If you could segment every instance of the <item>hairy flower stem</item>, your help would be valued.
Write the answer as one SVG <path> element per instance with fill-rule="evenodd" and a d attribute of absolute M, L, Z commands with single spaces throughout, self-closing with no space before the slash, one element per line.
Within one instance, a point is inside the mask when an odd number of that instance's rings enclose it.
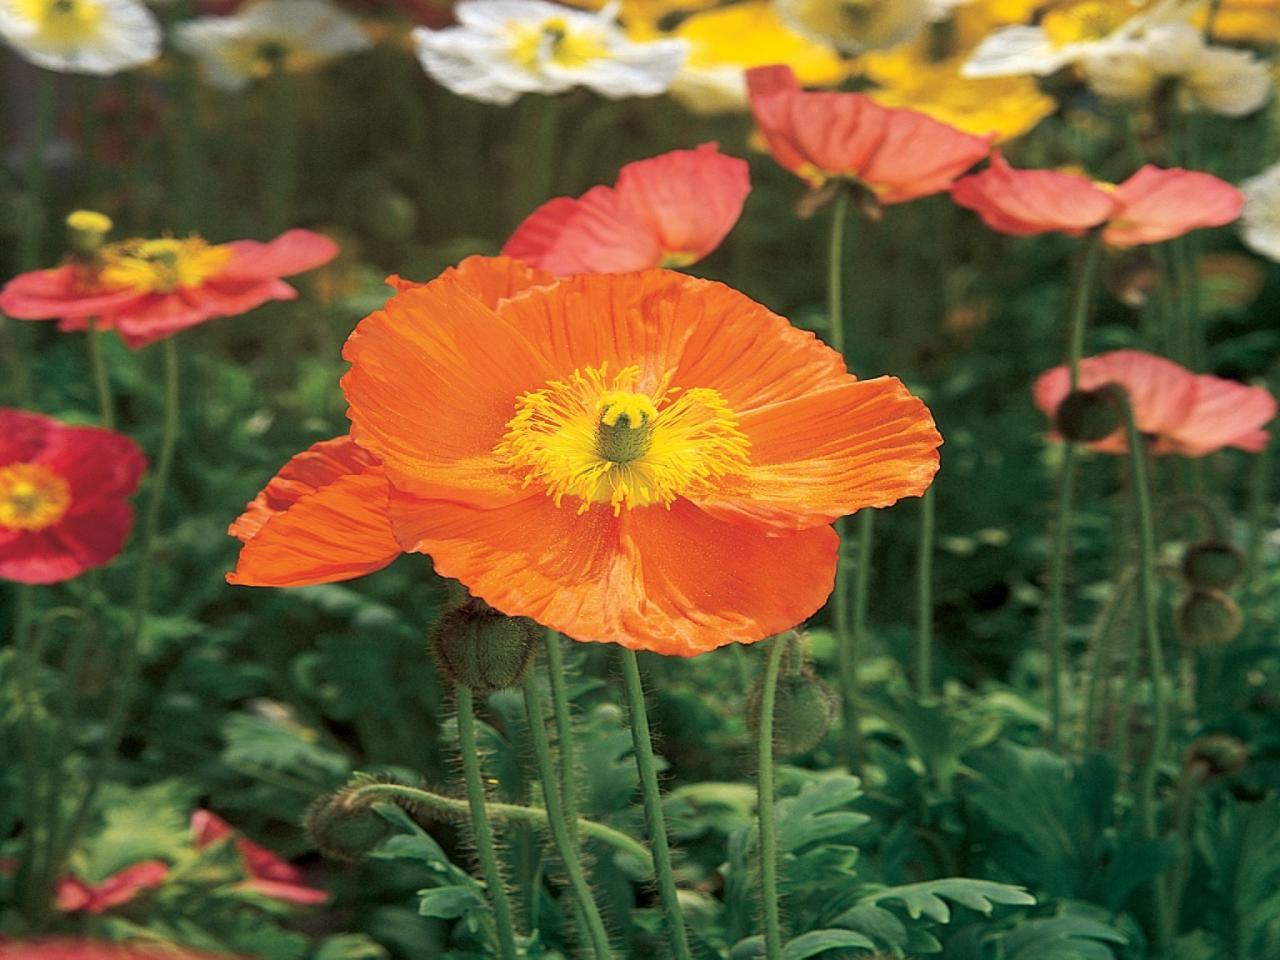
<path fill-rule="evenodd" d="M 570 699 L 568 693 L 561 639 L 556 631 L 548 629 L 545 636 L 549 679 L 553 710 L 560 750 L 560 782 L 562 789 L 562 803 L 571 836 L 576 845 L 578 839 L 577 782 L 576 756 L 573 736 Z"/>
<path fill-rule="evenodd" d="M 1137 805 L 1141 828 L 1147 838 L 1156 838 L 1159 832 L 1155 793 L 1158 770 L 1167 744 L 1168 716 L 1165 695 L 1164 659 L 1159 633 L 1154 526 L 1143 438 L 1138 429 L 1130 402 L 1122 403 L 1129 450 L 1138 537 L 1138 582 L 1142 619 L 1142 632 L 1146 645 L 1150 672 L 1153 721 L 1153 737 L 1140 778 Z M 1168 905 L 1163 873 L 1153 881 L 1157 939 L 1162 940 L 1167 928 Z"/>
<path fill-rule="evenodd" d="M 137 690 L 139 667 L 138 659 L 146 629 L 151 596 L 151 577 L 155 562 L 154 555 L 161 513 L 171 471 L 179 426 L 179 361 L 175 339 L 171 337 L 163 340 L 165 399 L 162 440 L 155 465 L 141 528 L 141 537 L 136 568 L 131 627 L 123 641 L 115 667 L 116 690 L 105 724 L 105 729 L 98 751 L 91 764 L 85 791 L 57 845 L 50 869 L 56 873 L 61 867 L 88 819 L 112 758 L 120 741 L 128 714 Z"/>
<path fill-rule="evenodd" d="M 917 623 L 917 693 L 922 700 L 930 697 L 932 692 L 933 628 L 933 556 L 935 540 L 935 516 L 934 487 L 930 486 L 923 495 L 921 506 L 921 523 L 917 562 L 918 596 Z"/>
<path fill-rule="evenodd" d="M 1062 697 L 1065 678 L 1065 588 L 1070 551 L 1076 462 L 1076 446 L 1069 441 L 1065 444 L 1060 478 L 1049 571 L 1049 609 L 1047 627 L 1047 641 L 1050 669 L 1048 698 L 1050 719 L 1049 745 L 1057 749 L 1062 739 Z M 1067 362 L 1072 392 L 1079 387 L 1080 364 L 1083 356 L 1086 330 L 1101 247 L 1100 234 L 1095 233 L 1087 243 L 1083 265 L 1077 283 L 1070 320 Z"/>
<path fill-rule="evenodd" d="M 114 403 L 108 373 L 103 354 L 102 345 L 104 334 L 98 319 L 92 317 L 88 323 L 87 341 L 90 360 L 94 378 L 101 424 L 106 429 L 114 429 L 115 425 Z"/>
<path fill-rule="evenodd" d="M 776 694 L 782 655 L 787 645 L 781 638 L 774 638 L 770 643 L 762 686 L 759 713 L 758 766 L 758 803 L 761 882 L 761 897 L 765 926 L 765 960 L 782 960 L 782 937 L 780 917 L 777 871 L 777 848 L 775 814 L 774 759 L 773 726 Z"/>
<path fill-rule="evenodd" d="M 500 957 L 504 960 L 516 960 L 518 954 L 510 904 L 493 844 L 482 777 L 474 714 L 474 698 L 471 688 L 458 683 L 455 688 L 459 742 L 472 830 L 477 853 L 493 909 Z"/>
<path fill-rule="evenodd" d="M 531 739 L 533 744 L 547 815 L 547 823 L 555 846 L 564 866 L 572 894 L 586 923 L 586 930 L 595 960 L 611 960 L 613 953 L 601 916 L 584 874 L 577 846 L 573 840 L 565 816 L 561 800 L 561 792 L 546 730 L 542 697 L 536 672 L 530 669 L 525 676 L 523 688 Z"/>
<path fill-rule="evenodd" d="M 662 904 L 668 919 L 674 956 L 679 960 L 691 960 L 684 919 L 677 893 L 663 812 L 642 681 L 636 654 L 632 649 L 622 648 L 621 654 L 635 756 L 643 794 L 646 818 L 653 850 L 653 856 Z"/>

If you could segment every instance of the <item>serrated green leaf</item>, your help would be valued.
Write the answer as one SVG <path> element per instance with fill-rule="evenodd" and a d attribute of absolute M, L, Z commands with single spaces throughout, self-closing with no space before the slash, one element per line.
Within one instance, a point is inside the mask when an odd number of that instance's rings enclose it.
<path fill-rule="evenodd" d="M 840 929 L 823 929 L 808 932 L 787 942 L 783 948 L 783 960 L 806 960 L 829 950 L 855 948 L 872 951 L 876 949 L 874 942 L 861 934 L 850 930 Z"/>

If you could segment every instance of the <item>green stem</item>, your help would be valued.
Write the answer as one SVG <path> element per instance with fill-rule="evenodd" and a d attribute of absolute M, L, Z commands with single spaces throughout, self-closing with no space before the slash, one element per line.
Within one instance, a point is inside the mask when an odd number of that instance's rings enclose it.
<path fill-rule="evenodd" d="M 848 640 L 849 656 L 853 666 L 853 685 L 844 691 L 846 717 L 852 725 L 846 732 L 847 741 L 852 747 L 849 770 L 856 775 L 861 768 L 864 750 L 860 731 L 858 703 L 861 691 L 857 676 L 857 665 L 868 636 L 868 620 L 871 580 L 871 563 L 876 511 L 868 506 L 855 514 L 856 532 L 856 552 L 852 588 L 852 613 Z"/>
<path fill-rule="evenodd" d="M 533 743 L 547 816 L 547 824 L 569 880 L 571 890 L 587 926 L 587 932 L 595 960 L 611 960 L 612 950 L 602 919 L 584 874 L 576 845 L 566 822 L 545 723 L 542 699 L 536 671 L 530 670 L 526 675 L 523 687 L 531 739 Z"/>
<path fill-rule="evenodd" d="M 527 216 L 537 207 L 551 198 L 554 182 L 555 141 L 561 104 L 559 96 L 541 95 L 535 98 L 533 108 L 536 112 L 533 120 L 532 147 L 528 155 L 528 166 L 521 165 L 516 182 L 527 184 L 525 191 L 519 195 L 519 208 L 517 212 L 517 223 Z"/>
<path fill-rule="evenodd" d="M 560 635 L 555 631 L 548 628 L 545 638 L 548 663 L 548 674 L 555 722 L 560 749 L 560 781 L 562 788 L 562 803 L 571 834 L 576 844 L 577 838 L 577 772 L 570 704 Z"/>
<path fill-rule="evenodd" d="M 1156 780 L 1167 742 L 1168 720 L 1164 680 L 1164 658 L 1159 632 L 1154 525 L 1143 438 L 1137 426 L 1131 405 L 1126 401 L 1122 404 L 1129 450 L 1138 532 L 1138 580 L 1142 619 L 1142 632 L 1146 643 L 1150 674 L 1153 721 L 1153 740 L 1141 775 L 1137 806 L 1143 835 L 1154 839 L 1159 833 L 1156 805 Z M 1158 920 L 1156 929 L 1162 934 L 1166 928 L 1167 904 L 1163 879 L 1158 876 L 1153 883 Z"/>
<path fill-rule="evenodd" d="M 1087 754 L 1093 747 L 1095 742 L 1099 691 L 1102 684 L 1109 681 L 1113 658 L 1112 636 L 1120 616 L 1127 606 L 1134 573 L 1131 567 L 1122 571 L 1101 613 L 1090 639 L 1091 657 L 1085 711 L 1085 723 L 1083 741 L 1083 752 Z"/>
<path fill-rule="evenodd" d="M 1269 444 L 1255 455 L 1250 471 L 1249 483 L 1248 528 L 1245 554 L 1246 558 L 1244 580 L 1245 589 L 1251 592 L 1256 588 L 1262 568 L 1263 545 L 1270 526 L 1267 507 L 1268 502 L 1271 448 Z"/>
<path fill-rule="evenodd" d="M 932 691 L 933 628 L 933 557 L 935 538 L 935 518 L 934 487 L 930 486 L 923 495 L 921 506 L 921 525 L 917 564 L 918 589 L 917 686 L 918 696 L 922 699 L 930 698 Z"/>
<path fill-rule="evenodd" d="M 690 960 L 691 955 L 673 871 L 657 775 L 657 767 L 653 751 L 642 680 L 635 651 L 622 647 L 621 654 L 635 756 L 643 793 L 645 810 L 662 904 L 668 919 L 674 956 L 679 960 Z"/>
<path fill-rule="evenodd" d="M 296 118 L 298 107 L 293 78 L 283 71 L 276 71 L 267 81 L 269 101 L 269 125 L 271 133 L 266 139 L 266 155 L 264 159 L 263 197 L 264 221 L 269 234 L 278 234 L 291 224 L 296 186 L 297 128 Z"/>
<path fill-rule="evenodd" d="M 195 63 L 189 56 L 181 55 L 174 59 L 174 75 L 176 87 L 174 125 L 172 132 L 173 162 L 174 166 L 171 195 L 173 207 L 171 226 L 180 231 L 193 231 L 200 223 L 201 194 L 200 117 Z"/>
<path fill-rule="evenodd" d="M 108 430 L 115 428 L 115 418 L 113 397 L 109 377 L 102 350 L 103 331 L 97 319 L 91 318 L 88 323 L 88 347 L 97 395 L 101 425 Z"/>
<path fill-rule="evenodd" d="M 40 263 L 44 237 L 47 176 L 46 159 L 47 145 L 52 134 L 56 117 L 56 74 L 47 70 L 38 70 L 36 80 L 34 126 L 25 187 L 28 216 L 24 229 L 20 230 L 17 249 L 17 269 L 21 271 L 35 269 Z"/>
<path fill-rule="evenodd" d="M 98 77 L 85 75 L 78 78 L 80 136 L 82 147 L 83 168 L 85 172 L 87 191 L 91 200 L 96 200 L 102 188 L 102 180 L 105 167 L 102 161 L 102 118 L 99 101 L 101 82 Z"/>
<path fill-rule="evenodd" d="M 782 655 L 787 644 L 777 638 L 771 641 L 762 685 L 759 716 L 758 765 L 758 804 L 761 881 L 761 896 L 765 925 L 765 960 L 782 960 L 782 943 L 777 872 L 777 848 L 775 814 L 774 759 L 773 729 L 776 692 Z"/>
<path fill-rule="evenodd" d="M 1088 319 L 1101 248 L 1101 233 L 1094 233 L 1086 244 L 1085 257 L 1077 283 L 1070 321 L 1068 353 L 1068 362 L 1071 389 L 1076 390 L 1079 384 L 1079 366 L 1083 357 Z"/>
<path fill-rule="evenodd" d="M 131 627 L 123 642 L 115 672 L 117 686 L 98 751 L 91 765 L 84 794 L 57 846 L 57 856 L 50 869 L 59 869 L 86 823 L 104 779 L 107 767 L 119 743 L 138 686 L 139 654 L 146 631 L 151 592 L 151 577 L 154 566 L 154 554 L 162 509 L 171 470 L 179 425 L 179 362 L 175 339 L 171 337 L 163 341 L 165 397 L 163 432 L 141 527 L 141 539 L 136 568 Z"/>
<path fill-rule="evenodd" d="M 516 960 L 518 955 L 510 905 L 499 867 L 489 822 L 476 733 L 473 694 L 469 687 L 459 684 L 455 688 L 459 742 L 471 824 L 477 853 L 493 908 L 500 956 L 505 960 Z"/>

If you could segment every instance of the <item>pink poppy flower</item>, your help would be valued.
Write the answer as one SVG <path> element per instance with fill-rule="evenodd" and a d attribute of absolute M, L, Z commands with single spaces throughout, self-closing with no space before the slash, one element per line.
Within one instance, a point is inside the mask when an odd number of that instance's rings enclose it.
<path fill-rule="evenodd" d="M 92 317 L 103 327 L 116 329 L 129 347 L 135 349 L 210 319 L 241 314 L 272 300 L 294 300 L 298 292 L 281 278 L 326 264 L 339 252 L 336 244 L 327 237 L 305 230 L 290 230 L 268 243 L 246 240 L 213 246 L 199 237 L 126 240 L 104 246 L 93 261 L 71 262 L 55 268 L 30 272 L 15 277 L 0 292 L 0 311 L 21 320 L 58 320 L 60 331 L 85 330 Z"/>
<path fill-rule="evenodd" d="M 625 272 L 658 266 L 685 267 L 702 259 L 718 246 L 738 219 L 750 187 L 747 162 L 719 153 L 717 144 L 705 144 L 693 150 L 678 150 L 624 165 L 614 186 L 596 186 L 578 198 L 560 197 L 543 204 L 520 224 L 503 249 L 503 254 L 559 276 L 581 273 Z"/>
<path fill-rule="evenodd" d="M 1268 390 L 1209 375 L 1198 375 L 1167 359 L 1140 351 L 1123 349 L 1084 359 L 1081 363 L 1079 385 L 1082 390 L 1093 390 L 1114 383 L 1126 389 L 1139 431 L 1151 438 L 1151 451 L 1156 454 L 1178 454 L 1190 457 L 1202 456 L 1229 447 L 1255 453 L 1265 448 L 1270 436 L 1264 428 L 1275 416 L 1278 403 Z M 1035 382 L 1035 403 L 1052 422 L 1058 408 L 1070 391 L 1070 373 L 1065 365 L 1048 370 Z M 1127 452 L 1127 441 L 1122 427 L 1113 434 L 1088 446 L 1105 453 L 1120 454 Z"/>
<path fill-rule="evenodd" d="M 900 203 L 946 190 L 957 177 L 989 154 L 993 136 L 976 137 L 912 109 L 885 107 L 863 94 L 802 90 L 789 66 L 768 66 L 746 71 L 751 106 L 758 126 L 775 160 L 815 189 L 834 179 L 852 180 L 869 188 L 881 204 Z"/>
<path fill-rule="evenodd" d="M 1101 226 L 1105 243 L 1121 248 L 1170 240 L 1198 228 L 1226 225 L 1236 219 L 1244 206 L 1241 191 L 1216 177 L 1202 172 L 1144 166 L 1117 187 L 1076 174 L 1050 170 L 1019 170 L 1010 166 L 999 153 L 994 153 L 987 170 L 958 180 L 950 190 L 955 203 L 975 211 L 990 228 L 1010 235 L 1029 235 L 1057 231 L 1073 237 Z"/>
<path fill-rule="evenodd" d="M 139 447 L 130 438 L 101 428 L 67 426 L 41 415 L 0 407 L 0 578 L 31 584 L 46 584 L 64 581 L 110 561 L 120 552 L 133 524 L 133 510 L 127 499 L 134 492 L 147 463 Z"/>
<path fill-rule="evenodd" d="M 158 860 L 148 860 L 131 865 L 106 878 L 99 883 L 93 884 L 74 876 L 66 876 L 59 881 L 56 892 L 55 905 L 58 910 L 65 912 L 81 912 L 91 914 L 101 914 L 115 907 L 131 901 L 143 892 L 163 884 L 169 872 L 168 864 Z"/>
<path fill-rule="evenodd" d="M 325 903 L 330 897 L 329 892 L 305 885 L 305 876 L 301 870 L 281 858 L 271 851 L 237 834 L 225 820 L 206 810 L 197 810 L 192 816 L 191 827 L 197 849 L 203 849 L 214 844 L 233 840 L 249 878 L 245 883 L 245 888 L 270 898 L 300 905 Z"/>

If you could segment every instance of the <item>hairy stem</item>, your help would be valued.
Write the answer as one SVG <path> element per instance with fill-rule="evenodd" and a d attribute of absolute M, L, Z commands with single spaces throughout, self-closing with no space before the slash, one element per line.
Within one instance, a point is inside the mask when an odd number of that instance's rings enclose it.
<path fill-rule="evenodd" d="M 774 805 L 775 796 L 773 727 L 776 694 L 781 660 L 786 644 L 780 638 L 774 638 L 770 643 L 761 692 L 758 743 L 758 804 L 761 881 L 761 896 L 765 925 L 765 957 L 769 960 L 782 960 L 782 935 L 780 918 L 777 870 L 777 847 Z"/>

